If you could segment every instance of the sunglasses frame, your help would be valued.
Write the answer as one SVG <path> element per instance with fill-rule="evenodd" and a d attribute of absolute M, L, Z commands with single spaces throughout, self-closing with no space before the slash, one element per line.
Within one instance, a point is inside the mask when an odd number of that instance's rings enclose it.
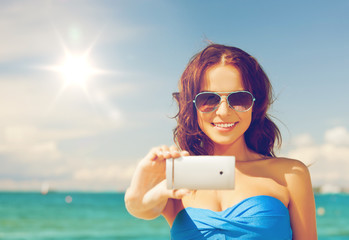
<path fill-rule="evenodd" d="M 249 91 L 247 91 L 241 90 L 243 91 L 225 92 L 208 92 L 210 91 L 202 92 L 198 93 L 195 97 L 193 101 L 194 104 L 196 109 L 201 112 L 204 113 L 210 113 L 216 110 L 220 105 L 222 101 L 222 96 L 219 94 L 227 94 L 226 96 L 227 102 L 230 108 L 238 112 L 246 112 L 250 110 L 253 106 L 256 99 L 255 98 Z M 239 92 L 248 93 L 252 98 L 252 103 L 250 107 L 246 110 L 242 111 L 237 110 L 233 107 L 230 104 L 228 100 L 229 96 L 232 94 L 241 93 Z M 220 98 L 220 100 L 218 104 L 214 107 L 212 111 L 206 112 L 204 112 L 199 109 L 196 104 L 196 100 L 199 95 L 205 94 L 207 93 L 214 94 L 219 96 Z"/>

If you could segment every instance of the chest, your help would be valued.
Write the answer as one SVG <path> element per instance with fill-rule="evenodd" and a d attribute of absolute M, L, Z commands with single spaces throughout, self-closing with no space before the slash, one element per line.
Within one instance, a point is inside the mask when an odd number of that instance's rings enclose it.
<path fill-rule="evenodd" d="M 280 200 L 287 208 L 289 199 L 286 183 L 281 179 L 267 171 L 259 170 L 261 171 L 254 171 L 241 169 L 237 169 L 235 178 L 236 185 L 234 190 L 199 190 L 190 195 L 183 198 L 182 201 L 183 208 L 190 207 L 208 209 L 215 211 L 222 211 L 250 197 L 262 195 L 271 196 Z"/>
<path fill-rule="evenodd" d="M 176 218 L 171 229 L 171 239 L 247 239 L 292 239 L 292 233 L 288 209 L 276 198 L 268 196 L 255 196 L 244 200 L 237 204 L 223 211 L 216 212 L 208 209 L 192 208 L 187 208 L 179 213 Z"/>

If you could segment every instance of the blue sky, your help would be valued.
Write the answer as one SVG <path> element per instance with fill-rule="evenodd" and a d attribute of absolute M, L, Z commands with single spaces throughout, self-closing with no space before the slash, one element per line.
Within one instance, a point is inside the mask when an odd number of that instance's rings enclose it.
<path fill-rule="evenodd" d="M 172 143 L 172 132 L 175 122 L 171 117 L 177 111 L 170 94 L 177 90 L 177 82 L 190 58 L 207 45 L 207 40 L 241 48 L 257 58 L 270 78 L 277 99 L 270 112 L 275 117 L 284 137 L 284 144 L 278 155 L 300 159 L 306 163 L 316 162 L 310 167 L 314 185 L 328 184 L 346 186 L 349 181 L 347 174 L 349 170 L 349 113 L 347 109 L 349 81 L 348 67 L 349 63 L 349 2 L 345 0 L 329 1 L 260 1 L 256 0 L 206 1 L 166 1 L 154 0 L 132 1 L 1 1 L 0 6 L 0 117 L 0 189 L 21 190 L 39 190 L 42 184 L 48 183 L 55 190 L 122 190 L 127 186 L 136 164 L 153 146 Z M 60 72 L 52 71 L 52 66 L 62 65 L 67 51 L 76 56 L 86 53 L 91 64 L 99 72 L 86 79 L 85 88 L 72 84 L 63 88 L 66 81 Z"/>

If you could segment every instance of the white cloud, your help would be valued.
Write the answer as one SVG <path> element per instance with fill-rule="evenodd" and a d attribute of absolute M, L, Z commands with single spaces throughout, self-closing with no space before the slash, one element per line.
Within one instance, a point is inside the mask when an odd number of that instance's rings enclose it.
<path fill-rule="evenodd" d="M 114 189 L 122 191 L 126 189 L 129 185 L 136 166 L 132 160 L 133 163 L 128 165 L 124 163 L 130 162 L 132 161 L 124 161 L 120 163 L 114 163 L 110 161 L 104 161 L 103 164 L 94 164 L 89 166 L 79 167 L 75 169 L 71 182 L 77 184 L 79 184 L 80 188 L 83 186 L 90 189 Z"/>
<path fill-rule="evenodd" d="M 74 179 L 81 181 L 98 181 L 102 182 L 109 181 L 128 181 L 130 180 L 135 169 L 135 165 L 123 166 L 122 166 L 118 164 L 113 164 L 111 165 L 107 165 L 96 167 L 85 168 L 81 168 L 76 170 L 73 176 Z"/>
<path fill-rule="evenodd" d="M 27 179 L 24 181 L 12 179 L 6 178 L 8 179 L 0 179 L 0 188 L 1 190 L 16 191 L 31 191 L 33 190 L 40 191 L 41 189 L 42 182 L 37 180 L 27 180 Z"/>
<path fill-rule="evenodd" d="M 1 129 L 0 140 L 0 153 L 15 159 L 12 163 L 35 162 L 39 162 L 43 160 L 48 161 L 54 161 L 59 159 L 61 155 L 54 140 L 49 138 L 45 138 L 40 131 L 36 128 L 32 126 L 27 125 L 19 126 L 11 125 L 7 125 Z"/>
<path fill-rule="evenodd" d="M 0 11 L 0 27 L 2 34 L 0 40 L 0 44 L 2 47 L 0 58 L 0 62 L 9 61 L 16 59 L 25 58 L 33 56 L 46 56 L 62 52 L 62 40 L 68 48 L 73 47 L 79 50 L 85 50 L 95 43 L 122 41 L 126 39 L 134 38 L 145 32 L 146 28 L 139 26 L 126 25 L 124 22 L 118 22 L 115 18 L 119 17 L 115 13 L 109 12 L 109 9 L 103 5 L 98 3 L 77 1 L 67 3 L 58 1 L 32 0 L 30 1 L 10 1 L 6 4 L 2 4 Z"/>
<path fill-rule="evenodd" d="M 101 84 L 98 86 L 94 85 L 88 95 L 81 89 L 72 87 L 61 93 L 58 98 L 54 97 L 58 94 L 63 82 L 55 80 L 47 79 L 47 74 L 38 79 L 36 76 L 26 76 L 25 78 L 13 77 L 0 77 L 0 111 L 2 116 L 0 120 L 1 126 L 14 126 L 12 125 L 27 126 L 54 125 L 63 133 L 49 133 L 52 134 L 59 134 L 62 136 L 75 133 L 80 134 L 88 133 L 119 127 L 123 118 L 122 113 L 117 107 L 107 99 L 111 96 L 106 93 L 103 95 L 103 89 L 107 87 Z M 25 131 L 22 126 L 21 131 Z M 13 138 L 17 135 L 14 133 Z M 100 96 L 104 96 L 103 100 Z M 57 136 L 49 136 L 56 138 Z"/>
<path fill-rule="evenodd" d="M 0 24 L 3 35 L 0 40 L 1 46 L 4 46 L 0 59 L 0 61 L 10 61 L 17 58 L 26 56 L 49 50 L 49 46 L 54 46 L 53 32 L 49 31 L 47 22 L 40 21 L 44 13 L 44 5 L 40 6 L 38 2 L 31 2 L 14 2 L 1 7 L 0 14 Z M 48 42 L 42 40 L 44 39 L 48 40 Z"/>
<path fill-rule="evenodd" d="M 307 134 L 302 134 L 295 137 L 291 140 L 291 144 L 298 147 L 310 146 L 313 145 L 314 142 L 311 136 L 312 135 L 305 133 Z"/>
<path fill-rule="evenodd" d="M 0 189 L 12 189 L 16 190 L 31 189 L 38 189 L 40 182 L 49 181 L 57 189 L 79 188 L 88 190 L 89 186 L 94 189 L 99 189 L 116 187 L 115 181 L 118 177 L 109 182 L 104 177 L 98 180 L 96 175 L 94 183 L 80 180 L 73 178 L 74 172 L 85 166 L 87 162 L 97 161 L 96 159 L 88 158 L 78 151 L 68 151 L 60 146 L 68 140 L 91 139 L 102 134 L 116 130 L 123 126 L 124 115 L 110 99 L 109 91 L 105 95 L 103 89 L 108 87 L 101 84 L 91 89 L 89 97 L 80 89 L 72 88 L 62 93 L 56 101 L 55 98 L 61 86 L 50 79 L 35 79 L 35 76 L 27 76 L 23 78 L 10 76 L 8 77 L 0 77 L 0 110 L 1 114 L 0 123 Z M 119 171 L 114 167 L 109 176 L 113 173 L 121 175 L 126 173 L 123 171 Z M 101 166 L 108 164 L 108 160 L 98 160 Z M 106 153 L 97 153 L 91 150 L 95 158 Z M 126 182 L 125 177 L 121 177 L 122 181 L 120 185 L 125 186 Z M 95 97 L 97 89 L 99 96 Z M 123 93 L 128 92 L 125 87 Z"/>
<path fill-rule="evenodd" d="M 337 127 L 335 128 L 330 130 L 325 133 L 325 141 L 330 144 L 340 146 L 344 146 L 349 147 L 349 133 L 346 128 L 342 127 Z"/>
<path fill-rule="evenodd" d="M 305 164 L 310 165 L 310 169 L 314 185 L 332 184 L 342 186 L 348 186 L 349 182 L 348 171 L 349 173 L 349 133 L 345 127 L 337 127 L 332 129 L 327 130 L 324 135 L 324 141 L 320 144 L 315 143 L 309 134 L 305 134 L 295 137 L 292 141 L 292 145 L 291 150 L 288 151 L 287 156 L 291 158 L 298 159 L 304 162 Z"/>
<path fill-rule="evenodd" d="M 113 160 L 107 158 L 89 157 L 78 153 L 68 154 L 60 149 L 54 143 L 43 143 L 42 145 L 35 144 L 19 149 L 21 153 L 0 151 L 1 157 L 0 162 L 1 166 L 0 173 L 0 189 L 5 190 L 11 189 L 14 190 L 40 190 L 40 186 L 45 183 L 49 183 L 52 188 L 56 190 L 123 190 L 128 186 L 135 168 L 134 159 L 129 159 L 126 161 L 121 161 L 121 159 Z M 17 150 L 13 148 L 11 151 Z"/>

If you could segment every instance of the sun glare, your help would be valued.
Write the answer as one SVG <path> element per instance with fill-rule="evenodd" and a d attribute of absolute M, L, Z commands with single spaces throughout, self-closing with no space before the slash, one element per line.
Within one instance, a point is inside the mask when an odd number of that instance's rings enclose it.
<path fill-rule="evenodd" d="M 88 57 L 90 55 L 86 54 L 90 51 L 87 51 L 83 54 L 79 55 L 75 55 L 66 50 L 65 58 L 60 64 L 48 67 L 46 69 L 59 73 L 63 81 L 63 85 L 60 93 L 62 93 L 66 88 L 71 87 L 78 87 L 84 90 L 87 95 L 88 82 L 93 76 L 105 72 L 92 66 Z"/>
<path fill-rule="evenodd" d="M 93 67 L 89 64 L 88 59 L 84 56 L 80 56 L 68 55 L 65 60 L 63 64 L 59 67 L 59 72 L 63 75 L 64 81 L 64 86 L 66 87 L 72 85 L 76 85 L 80 86 L 84 88 L 86 87 L 86 82 L 90 76 L 94 73 Z"/>
<path fill-rule="evenodd" d="M 57 94 L 53 103 L 51 104 L 55 104 L 56 102 L 68 88 L 74 88 L 81 89 L 84 93 L 89 101 L 91 100 L 91 96 L 89 92 L 89 86 L 91 82 L 96 75 L 107 74 L 113 73 L 113 72 L 97 68 L 94 66 L 94 62 L 90 56 L 90 54 L 99 36 L 97 36 L 95 41 L 92 42 L 90 46 L 83 51 L 79 53 L 75 51 L 68 49 L 61 36 L 58 31 L 56 31 L 58 39 L 60 42 L 64 52 L 64 58 L 54 65 L 42 66 L 40 68 L 57 73 L 59 75 L 57 76 L 62 82 L 61 87 Z M 69 94 L 79 94 L 75 91 L 69 91 L 68 95 Z"/>

